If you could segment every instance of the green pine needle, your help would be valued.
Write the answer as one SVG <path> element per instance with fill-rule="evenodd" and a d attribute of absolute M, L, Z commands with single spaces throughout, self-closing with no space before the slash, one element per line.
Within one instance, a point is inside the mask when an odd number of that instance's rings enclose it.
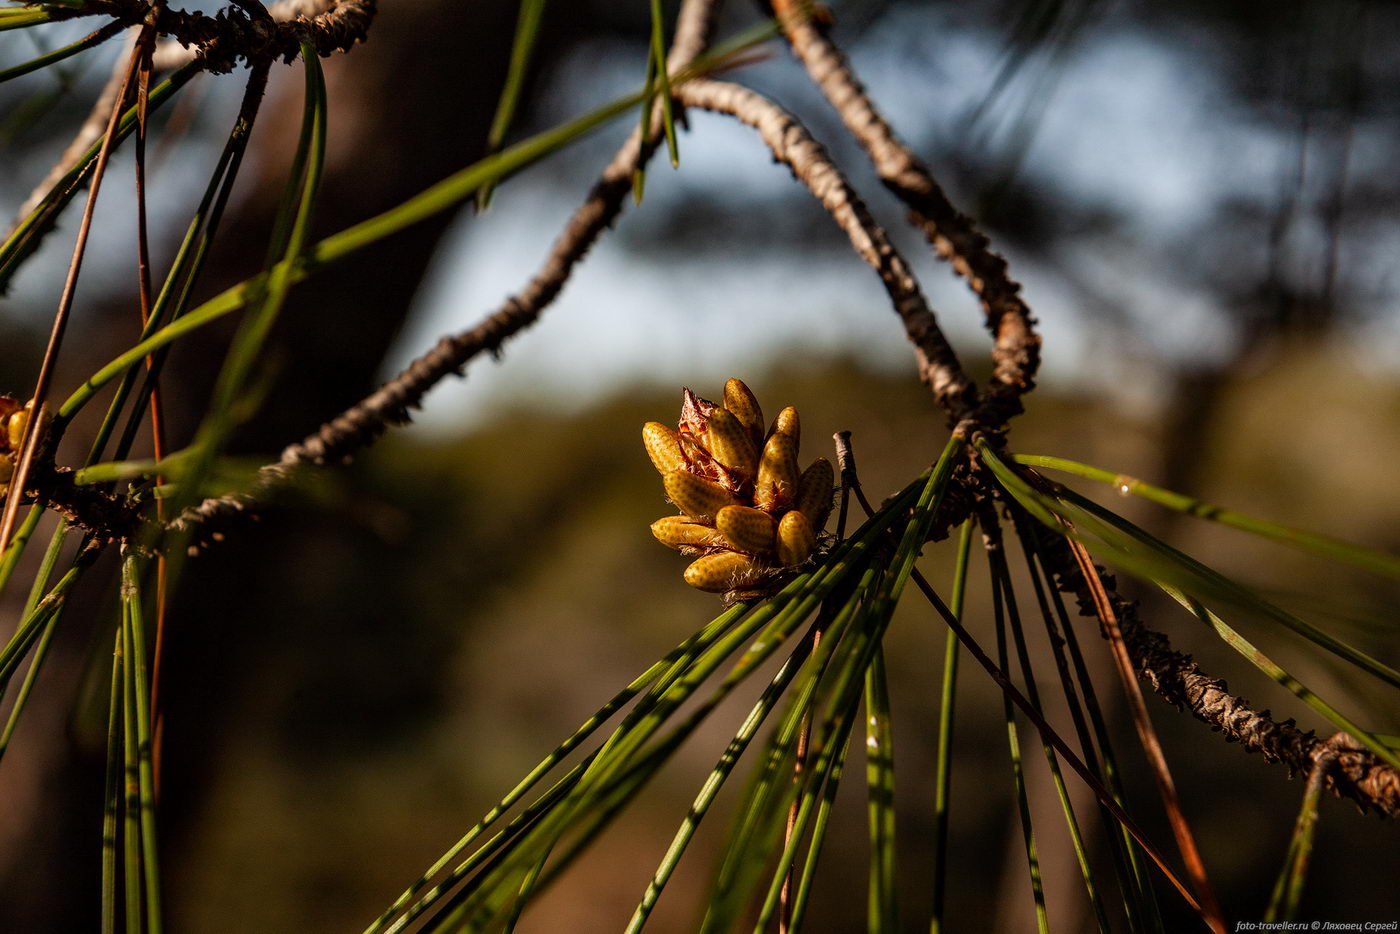
<path fill-rule="evenodd" d="M 91 144 L 62 178 L 54 184 L 31 213 L 22 220 L 0 247 L 0 292 L 4 291 L 23 260 L 32 254 L 42 239 L 42 234 L 51 227 L 63 209 L 81 189 L 81 179 L 95 163 L 105 140 L 105 134 Z M 203 70 L 200 62 L 193 62 L 180 68 L 150 90 L 148 101 L 149 110 L 152 114 Z M 120 116 L 114 147 L 129 136 L 138 126 L 137 108 L 134 104 Z M 0 29 L 5 28 L 0 17 Z"/>
<path fill-rule="evenodd" d="M 896 881 L 895 799 L 893 729 L 883 650 L 877 646 L 865 677 L 866 743 L 868 814 L 870 851 L 867 930 L 875 934 L 894 934 L 898 929 Z"/>
<path fill-rule="evenodd" d="M 1396 688 L 1400 686 L 1400 672 L 1268 601 L 1243 586 L 1159 540 L 1119 516 L 1065 488 L 1056 488 L 1054 496 L 1035 489 L 992 453 L 984 443 L 978 443 L 978 453 L 1007 492 L 1033 516 L 1061 534 L 1071 535 L 1108 561 L 1142 579 L 1175 587 L 1206 604 L 1225 604 L 1278 624 Z"/>
<path fill-rule="evenodd" d="M 1027 793 L 1024 770 L 1013 703 L 1009 695 L 1003 693 L 1003 710 L 1012 776 L 1024 846 L 1037 926 L 1038 934 L 1049 934 L 1049 925 L 1039 858 Z M 997 649 L 997 664 L 1002 672 L 1010 673 L 1006 634 L 1005 607 L 1002 577 L 992 563 L 991 585 Z M 999 545 L 987 547 L 989 555 L 994 554 Z"/>
<path fill-rule="evenodd" d="M 1232 527 L 1330 559 L 1351 564 L 1394 579 L 1400 579 L 1400 557 L 1314 532 L 1275 523 L 1226 508 L 1209 504 L 1185 495 L 1160 488 L 1133 477 L 1062 458 L 1034 455 L 1015 455 L 1011 459 L 1018 464 L 1060 470 L 1110 485 L 1125 495 L 1133 494 L 1178 512 Z"/>
<path fill-rule="evenodd" d="M 949 864 L 948 842 L 951 819 L 951 787 L 956 700 L 960 647 L 957 635 L 950 630 L 945 637 L 944 665 L 940 696 L 934 795 L 934 829 L 932 835 L 934 870 L 930 927 L 931 934 L 940 934 L 943 928 Z M 954 617 L 961 621 L 964 607 L 971 546 L 976 523 L 970 518 L 963 523 L 960 535 L 949 609 Z"/>
<path fill-rule="evenodd" d="M 521 0 L 507 74 L 487 138 L 487 152 L 492 153 L 499 151 L 514 121 L 538 37 L 546 0 Z M 482 187 L 477 196 L 477 209 L 484 212 L 489 206 L 495 184 L 489 183 Z"/>
<path fill-rule="evenodd" d="M 120 21 L 114 21 L 75 42 L 57 49 L 24 63 L 0 71 L 0 84 L 27 74 L 45 68 L 104 42 L 118 33 L 125 27 Z"/>
<path fill-rule="evenodd" d="M 553 129 L 541 133 L 466 167 L 394 208 L 321 240 L 295 259 L 285 260 L 271 271 L 286 276 L 293 285 L 325 267 L 402 230 L 456 206 L 488 184 L 497 183 L 561 149 L 637 105 L 641 96 L 639 91 Z M 66 399 L 57 412 L 57 419 L 71 419 L 102 387 L 144 361 L 146 357 L 184 336 L 243 307 L 261 293 L 262 275 L 231 287 L 137 343 L 93 374 Z M 771 20 L 743 33 L 704 56 L 675 79 L 675 83 L 704 73 L 773 36 L 775 28 Z M 0 289 L 32 227 L 46 216 L 42 205 L 0 250 Z M 169 95 L 169 89 L 159 98 L 159 91 L 185 73 L 182 69 L 151 93 L 152 109 Z M 54 192 L 64 189 L 61 182 Z"/>

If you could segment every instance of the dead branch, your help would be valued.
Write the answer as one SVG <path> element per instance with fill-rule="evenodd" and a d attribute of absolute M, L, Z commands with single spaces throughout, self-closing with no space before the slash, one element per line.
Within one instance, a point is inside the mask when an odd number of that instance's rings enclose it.
<path fill-rule="evenodd" d="M 338 0 L 282 0 L 265 8 L 268 15 L 275 22 L 282 23 L 303 19 L 310 20 L 332 10 Z M 200 52 L 200 47 L 196 45 L 185 45 L 174 39 L 168 39 L 159 44 L 152 57 L 152 67 L 158 71 L 167 71 L 181 67 L 195 60 Z"/>
<path fill-rule="evenodd" d="M 688 106 L 730 115 L 757 130 L 777 161 L 787 166 L 818 200 L 851 240 L 853 247 L 877 272 L 916 350 L 920 378 L 931 388 L 936 400 L 956 422 L 972 408 L 976 393 L 927 303 L 910 269 L 849 183 L 808 131 L 791 115 L 761 95 L 734 83 L 698 79 L 678 87 L 676 97 Z"/>
<path fill-rule="evenodd" d="M 509 299 L 503 308 L 467 332 L 443 338 L 433 349 L 361 403 L 324 425 L 318 432 L 285 450 L 278 462 L 261 468 L 257 481 L 243 493 L 204 502 L 181 516 L 174 525 L 181 530 L 246 509 L 306 463 L 322 464 L 344 459 L 376 438 L 389 425 L 402 424 L 429 389 L 484 351 L 497 353 L 505 340 L 532 324 L 563 287 L 573 267 L 622 208 L 639 160 L 640 134 L 634 134 L 605 171 L 590 196 L 567 225 L 545 265 L 522 293 Z M 955 422 L 971 410 L 976 394 L 908 268 L 869 211 L 820 146 L 796 120 L 764 97 L 735 84 L 699 79 L 675 87 L 676 100 L 684 106 L 728 114 L 757 129 L 777 160 L 790 167 L 848 235 L 856 251 L 877 271 L 918 355 L 920 375 Z M 673 70 L 685 67 L 672 58 Z"/>
<path fill-rule="evenodd" d="M 321 56 L 347 51 L 355 44 L 364 40 L 377 10 L 377 0 L 292 0 L 283 10 L 284 20 L 261 15 L 252 16 L 237 8 L 222 10 L 216 16 L 162 7 L 154 10 L 145 0 L 93 0 L 79 10 L 52 9 L 53 19 L 105 14 L 120 22 L 137 24 L 153 18 L 156 32 L 193 51 L 206 70 L 216 73 L 229 72 L 240 60 L 248 63 L 281 59 L 290 61 L 300 53 L 301 42 L 309 42 Z"/>
<path fill-rule="evenodd" d="M 1299 729 L 1293 720 L 1273 721 L 1268 710 L 1254 711 L 1245 699 L 1231 694 L 1225 681 L 1208 676 L 1187 654 L 1174 651 L 1167 636 L 1148 627 L 1139 617 L 1136 603 L 1118 594 L 1114 577 L 1098 565 L 1094 565 L 1138 674 L 1168 703 L 1187 711 L 1248 751 L 1260 753 L 1270 762 L 1283 762 L 1291 773 L 1309 774 L 1320 756 L 1334 749 L 1337 763 L 1326 774 L 1326 787 L 1335 795 L 1353 800 L 1363 811 L 1373 809 L 1387 817 L 1400 816 L 1400 774 L 1365 749 L 1345 748 Z M 1061 591 L 1075 596 L 1083 616 L 1096 616 L 1093 589 L 1079 569 L 1067 538 L 1037 524 L 1034 532 L 1045 567 Z"/>
<path fill-rule="evenodd" d="M 573 270 L 622 211 L 631 188 L 634 174 L 651 157 L 659 138 L 659 118 L 646 142 L 636 129 L 609 163 L 583 203 L 570 218 L 539 271 L 519 293 L 507 299 L 500 309 L 463 334 L 449 335 L 366 398 L 300 441 L 285 448 L 277 462 L 261 467 L 253 484 L 241 493 L 207 500 L 185 512 L 170 525 L 174 531 L 188 531 L 236 516 L 290 478 L 302 465 L 331 463 L 347 459 L 393 425 L 405 424 L 426 393 L 450 373 L 460 375 L 463 367 L 482 352 L 498 353 L 506 340 L 533 324 L 562 290 Z M 667 69 L 675 75 L 688 68 L 708 44 L 720 3 L 716 0 L 686 0 L 679 14 Z"/>
<path fill-rule="evenodd" d="M 1006 260 L 990 249 L 989 241 L 967 216 L 958 211 L 921 161 L 897 136 L 873 103 L 841 51 L 809 16 L 809 0 L 775 0 L 774 4 L 794 52 L 852 134 L 865 149 L 884 185 L 909 208 L 912 222 L 921 229 L 938 254 L 966 280 L 983 305 L 987 326 L 994 337 L 992 382 L 985 395 L 982 420 L 991 428 L 1001 428 L 1009 418 L 1022 412 L 1020 397 L 1032 389 L 1039 362 L 1040 337 L 1034 331 L 1034 320 L 1020 293 L 1020 285 L 1008 276 Z"/>

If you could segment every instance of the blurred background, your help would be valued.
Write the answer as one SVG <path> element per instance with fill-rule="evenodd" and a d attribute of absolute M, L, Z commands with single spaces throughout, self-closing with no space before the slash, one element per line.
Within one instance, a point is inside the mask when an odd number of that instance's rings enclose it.
<path fill-rule="evenodd" d="M 717 601 L 680 583 L 683 560 L 653 542 L 646 524 L 669 510 L 637 437 L 643 420 L 674 421 L 683 384 L 714 398 L 729 375 L 745 378 L 770 413 L 794 403 L 804 417 L 804 461 L 829 452 L 831 432 L 850 428 L 868 491 L 893 492 L 937 456 L 945 430 L 874 276 L 747 128 L 695 113 L 675 172 L 657 159 L 640 209 L 630 206 L 536 327 L 433 393 L 414 425 L 293 492 L 190 566 L 171 613 L 161 825 L 170 930 L 357 932 L 599 703 L 719 610 Z M 1043 380 L 1011 434 L 1012 449 L 1084 460 L 1281 521 L 1400 551 L 1400 382 L 1400 174 L 1400 9 L 1361 2 L 857 2 L 834 2 L 835 34 L 895 127 L 1008 258 L 1045 335 Z M 268 406 L 238 436 L 235 452 L 265 460 L 362 396 L 445 333 L 467 328 L 524 283 L 631 124 L 624 119 L 500 187 L 489 210 L 433 219 L 297 288 L 279 326 Z M 386 0 L 366 46 L 329 61 L 331 150 L 316 226 L 327 234 L 390 207 L 482 155 L 517 15 L 511 0 Z M 115 567 L 103 564 L 84 581 L 0 774 L 0 929 L 87 931 L 97 915 L 105 686 Z M 1149 699 L 1213 879 L 1231 918 L 1258 919 L 1280 865 L 1303 783 L 1223 742 L 1203 725 Z M 1033 924 L 997 690 L 970 665 L 962 681 L 953 838 L 952 930 L 1023 931 Z M 648 794 L 522 921 L 522 931 L 613 931 L 623 926 L 700 782 L 760 686 L 756 683 L 682 750 Z M 1155 512 L 1109 492 L 1114 509 L 1393 664 L 1395 587 L 1239 535 Z M 589 1 L 549 6 L 518 135 L 553 126 L 638 86 L 646 59 L 647 7 Z M 912 931 L 928 908 L 934 727 L 945 629 L 911 600 L 890 632 L 904 912 Z M 0 87 L 0 214 L 11 218 L 86 117 L 118 54 L 116 42 Z M 785 48 L 735 75 L 802 116 L 890 228 L 971 369 L 988 347 L 975 301 L 911 230 Z M 136 324 L 131 155 L 113 156 L 57 385 L 61 394 L 133 340 Z M 235 114 L 242 80 L 204 76 L 156 119 L 151 182 L 157 271 L 167 264 Z M 1400 916 L 1397 828 L 1325 800 L 1304 917 L 1362 920 Z M 258 271 L 300 115 L 301 74 L 279 66 L 202 291 L 209 295 Z M 77 225 L 73 212 L 10 286 L 0 319 L 0 391 L 22 396 L 32 380 Z M 848 931 L 864 923 L 865 807 L 852 764 L 811 919 L 813 930 Z M 1076 931 L 1092 923 L 1044 765 L 1023 728 L 1053 928 Z M 1396 703 L 1269 628 L 1240 621 L 1246 635 L 1370 729 L 1400 734 Z M 1184 615 L 1143 594 L 1146 617 L 1258 707 L 1331 731 Z M 737 792 L 728 793 L 702 830 L 651 923 L 656 930 L 693 930 Z M 233 323 L 180 344 L 167 369 L 172 438 L 189 439 Z M 1169 839 L 1126 720 L 1116 724 L 1135 802 L 1156 840 Z M 88 24 L 8 32 L 0 69 L 77 38 Z M 1104 697 L 1119 696 L 1107 656 L 1089 624 L 1082 629 Z M 990 638 L 984 567 L 969 610 L 975 633 Z M 933 582 L 949 580 L 951 546 L 930 546 L 923 567 Z M 757 22 L 756 6 L 730 3 L 721 35 Z M 7 636 L 20 597 L 6 594 L 0 624 Z"/>

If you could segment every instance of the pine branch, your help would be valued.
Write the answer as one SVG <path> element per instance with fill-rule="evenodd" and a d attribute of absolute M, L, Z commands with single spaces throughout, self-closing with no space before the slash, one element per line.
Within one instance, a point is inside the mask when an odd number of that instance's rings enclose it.
<path fill-rule="evenodd" d="M 497 356 L 506 340 L 533 324 L 560 293 L 575 267 L 623 211 L 635 171 L 649 160 L 659 142 L 660 122 L 657 118 L 646 141 L 637 129 L 616 153 L 580 207 L 573 213 L 538 272 L 519 293 L 507 299 L 502 307 L 469 330 L 443 339 L 369 396 L 283 451 L 278 461 L 261 468 L 254 483 L 238 494 L 209 499 L 185 512 L 170 525 L 174 531 L 197 531 L 196 549 L 209 540 L 221 524 L 239 515 L 308 465 L 344 461 L 372 442 L 390 426 L 408 423 L 410 411 L 420 405 L 425 394 L 449 375 L 460 375 L 464 366 L 485 351 Z M 708 45 L 718 7 L 717 0 L 687 0 L 680 11 L 667 65 L 673 75 L 685 71 Z"/>
<path fill-rule="evenodd" d="M 1336 796 L 1351 799 L 1364 811 L 1373 809 L 1386 817 L 1400 816 L 1400 774 L 1368 752 L 1319 738 L 1311 731 L 1301 731 L 1292 719 L 1273 721 L 1268 710 L 1255 711 L 1244 698 L 1231 694 L 1225 681 L 1208 676 L 1188 655 L 1174 651 L 1167 636 L 1150 628 L 1139 617 L 1137 605 L 1118 594 L 1114 577 L 1096 564 L 1095 569 L 1108 595 L 1128 649 L 1138 673 L 1165 701 L 1219 730 L 1229 742 L 1238 742 L 1247 752 L 1261 753 L 1267 761 L 1284 763 L 1291 773 L 1311 773 L 1319 758 L 1336 752 L 1336 761 L 1325 777 L 1326 787 Z M 1093 593 L 1076 564 L 1068 539 L 1037 525 L 1035 532 L 1046 569 L 1057 578 L 1058 589 L 1077 598 L 1082 616 L 1095 616 Z"/>
<path fill-rule="evenodd" d="M 1009 276 L 1005 259 L 991 250 L 987 239 L 967 216 L 957 210 L 924 164 L 896 134 L 877 109 L 842 52 L 810 14 L 811 0 L 775 0 L 774 5 L 795 53 L 851 133 L 865 149 L 884 185 L 909 208 L 912 222 L 921 229 L 938 254 L 950 263 L 981 301 L 994 342 L 992 354 L 994 374 L 978 421 L 995 429 L 1023 410 L 1019 398 L 1034 387 L 1041 341 L 1034 329 L 1035 321 L 1020 294 L 1020 285 Z"/>

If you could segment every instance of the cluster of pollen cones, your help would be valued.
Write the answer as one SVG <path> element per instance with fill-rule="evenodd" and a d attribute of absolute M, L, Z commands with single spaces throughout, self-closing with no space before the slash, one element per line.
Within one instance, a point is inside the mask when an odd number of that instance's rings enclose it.
<path fill-rule="evenodd" d="M 787 570 L 805 563 L 812 554 L 833 506 L 834 470 L 830 461 L 820 457 L 799 474 L 798 457 L 800 430 L 797 410 L 790 406 L 781 410 L 767 430 L 758 400 L 740 379 L 727 380 L 721 406 L 685 390 L 680 420 L 675 430 L 655 421 L 643 426 L 643 439 L 649 458 L 662 475 L 666 495 L 683 513 L 658 519 L 650 528 L 658 541 L 685 554 L 698 556 L 684 571 L 685 582 L 701 590 L 748 598 L 770 592 Z"/>
<path fill-rule="evenodd" d="M 21 443 L 33 408 L 32 403 L 22 404 L 17 400 L 7 396 L 0 396 L 0 497 L 5 493 L 19 457 Z"/>

